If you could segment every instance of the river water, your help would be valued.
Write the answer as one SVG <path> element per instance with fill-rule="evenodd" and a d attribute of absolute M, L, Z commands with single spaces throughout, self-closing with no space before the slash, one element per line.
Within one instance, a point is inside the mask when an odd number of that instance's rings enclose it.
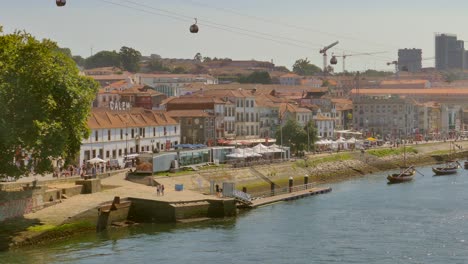
<path fill-rule="evenodd" d="M 331 185 L 333 192 L 288 202 L 279 203 L 242 213 L 238 217 L 193 224 L 146 224 L 99 234 L 92 233 L 80 235 L 65 241 L 0 253 L 0 263 L 200 263 L 282 263 L 468 263 L 468 172 L 460 168 L 458 175 L 446 176 L 434 176 L 429 166 L 417 169 L 426 176 L 417 175 L 413 182 L 390 185 L 386 183 L 386 173 L 373 174 L 357 179 Z"/>

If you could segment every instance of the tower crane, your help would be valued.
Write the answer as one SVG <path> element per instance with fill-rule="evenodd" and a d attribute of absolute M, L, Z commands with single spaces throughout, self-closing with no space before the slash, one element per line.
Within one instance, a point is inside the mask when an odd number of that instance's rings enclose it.
<path fill-rule="evenodd" d="M 337 41 L 333 43 L 327 46 L 326 46 L 322 49 L 319 50 L 320 54 L 323 54 L 323 70 L 325 74 L 327 71 L 327 56 L 326 52 L 331 48 L 335 46 L 340 42 L 338 41 Z M 337 63 L 332 63 L 335 64 Z"/>
<path fill-rule="evenodd" d="M 343 72 L 345 72 L 345 65 L 346 57 L 353 56 L 370 55 L 385 53 L 387 53 L 384 51 L 382 52 L 376 52 L 362 53 L 344 54 L 343 52 L 343 55 L 336 55 L 332 54 L 332 57 L 330 61 L 331 63 L 334 58 L 336 62 L 336 58 L 342 57 L 343 59 Z M 335 62 L 334 64 L 336 64 Z"/>

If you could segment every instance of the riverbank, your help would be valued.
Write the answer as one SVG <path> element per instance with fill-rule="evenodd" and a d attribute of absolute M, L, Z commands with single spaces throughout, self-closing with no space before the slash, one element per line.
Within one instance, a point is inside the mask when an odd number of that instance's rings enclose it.
<path fill-rule="evenodd" d="M 117 175 L 102 180 L 104 191 L 93 194 L 79 195 L 47 208 L 4 223 L 0 228 L 1 234 L 0 238 L 7 247 L 15 247 L 45 242 L 52 239 L 59 239 L 88 230 L 95 230 L 96 224 L 84 221 L 80 217 L 84 212 L 88 212 L 105 202 L 111 202 L 114 196 L 127 197 L 131 196 L 144 199 L 155 199 L 163 201 L 199 200 L 207 198 L 204 194 L 208 191 L 211 180 L 220 183 L 227 181 L 235 182 L 237 189 L 247 188 L 247 193 L 254 193 L 269 190 L 271 182 L 282 187 L 287 186 L 289 177 L 293 177 L 295 185 L 302 184 L 305 175 L 309 175 L 309 181 L 318 185 L 322 185 L 364 176 L 370 173 L 386 170 L 395 169 L 404 164 L 404 154 L 395 155 L 391 154 L 379 157 L 371 154 L 372 150 L 364 153 L 356 152 L 333 153 L 310 155 L 305 159 L 299 159 L 280 163 L 244 168 L 234 168 L 216 167 L 211 169 L 194 172 L 179 176 L 160 176 L 154 177 L 155 183 L 166 185 L 166 195 L 162 197 L 156 197 L 154 187 L 135 183 L 124 180 L 124 175 Z M 416 165 L 433 164 L 447 157 L 449 143 L 439 143 L 411 145 L 417 151 L 406 153 L 406 163 Z M 460 149 L 453 157 L 465 158 L 468 153 Z M 183 184 L 184 188 L 183 193 L 174 191 L 175 184 Z M 463 149 L 468 149 L 468 142 L 459 142 Z"/>

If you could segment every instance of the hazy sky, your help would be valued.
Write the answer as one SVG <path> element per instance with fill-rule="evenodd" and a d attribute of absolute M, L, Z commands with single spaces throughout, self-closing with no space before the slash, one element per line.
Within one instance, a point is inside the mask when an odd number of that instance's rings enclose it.
<path fill-rule="evenodd" d="M 68 0 L 65 7 L 57 8 L 54 0 L 0 0 L 0 23 L 8 34 L 16 29 L 23 29 L 39 38 L 49 38 L 58 42 L 60 46 L 69 47 L 74 55 L 88 56 L 101 50 L 118 50 L 122 46 L 134 47 L 144 55 L 158 54 L 163 57 L 180 58 L 193 58 L 197 52 L 209 57 L 227 57 L 239 60 L 273 60 L 276 65 L 283 65 L 290 68 L 296 59 L 308 57 L 313 63 L 321 67 L 322 59 L 319 49 L 337 40 L 339 44 L 330 50 L 329 54 L 372 52 L 387 52 L 371 56 L 355 56 L 346 58 L 346 69 L 351 70 L 364 70 L 368 68 L 392 70 L 392 66 L 387 66 L 386 62 L 397 59 L 397 48 L 422 48 L 424 58 L 434 58 L 434 32 L 457 34 L 458 38 L 468 40 L 467 18 L 468 1 L 456 0 L 395 0 L 391 1 L 347 0 L 324 1 L 310 0 L 281 1 L 277 0 L 238 0 L 234 1 L 210 0 Z M 198 34 L 191 34 L 188 29 L 196 16 L 201 30 Z M 434 60 L 423 60 L 423 66 L 434 66 Z M 342 70 L 342 59 L 336 67 L 337 72 Z"/>

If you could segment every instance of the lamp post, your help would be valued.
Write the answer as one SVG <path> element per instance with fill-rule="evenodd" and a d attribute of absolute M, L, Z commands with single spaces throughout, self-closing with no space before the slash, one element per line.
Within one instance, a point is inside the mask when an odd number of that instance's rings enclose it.
<path fill-rule="evenodd" d="M 282 128 L 282 117 L 281 115 L 279 119 L 280 123 L 280 137 L 281 153 L 281 159 L 284 160 L 283 155 L 284 155 L 283 152 L 284 154 L 283 143 Z"/>
<path fill-rule="evenodd" d="M 310 121 L 306 124 L 307 128 L 306 126 L 307 130 L 307 143 L 308 141 L 307 148 L 307 152 L 310 153 L 310 142 L 309 127 L 309 123 Z"/>
<path fill-rule="evenodd" d="M 125 137 L 126 142 L 125 155 L 126 157 L 128 154 L 128 124 L 129 123 L 125 122 L 126 127 L 125 134 L 126 139 Z"/>

